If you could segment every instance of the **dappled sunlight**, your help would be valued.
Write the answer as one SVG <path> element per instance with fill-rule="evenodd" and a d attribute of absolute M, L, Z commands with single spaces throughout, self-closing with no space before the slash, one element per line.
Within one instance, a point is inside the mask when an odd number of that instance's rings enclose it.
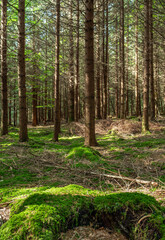
<path fill-rule="evenodd" d="M 0 193 L 2 197 L 1 203 L 5 204 L 8 203 L 15 204 L 18 200 L 22 203 L 17 210 L 19 210 L 18 216 L 22 222 L 26 221 L 26 214 L 28 217 L 28 221 L 36 215 L 36 219 L 47 216 L 41 210 L 46 208 L 49 214 L 48 219 L 54 219 L 51 214 L 55 212 L 54 204 L 59 196 L 58 202 L 64 195 L 65 199 L 77 196 L 77 199 L 82 196 L 84 200 L 86 197 L 93 198 L 99 196 L 104 196 L 111 193 L 115 196 L 115 192 L 123 191 L 132 192 L 137 191 L 146 193 L 164 201 L 164 195 L 159 194 L 164 185 L 165 165 L 165 152 L 164 148 L 165 142 L 164 135 L 160 133 L 154 133 L 146 135 L 141 134 L 129 135 L 124 135 L 114 132 L 110 132 L 104 135 L 102 134 L 97 136 L 97 140 L 99 144 L 97 147 L 88 147 L 84 146 L 84 138 L 78 135 L 67 135 L 67 128 L 62 132 L 58 142 L 53 142 L 53 129 L 45 128 L 41 130 L 34 128 L 29 131 L 29 142 L 23 144 L 18 142 L 18 131 L 13 128 L 10 136 L 1 139 L 0 145 L 3 146 L 0 153 L 3 163 L 0 161 L 1 168 L 0 171 L 1 185 Z M 83 185 L 83 187 L 77 186 L 75 184 Z M 12 221 L 17 221 L 14 216 Z M 32 200 L 39 201 L 36 204 Z M 65 185 L 72 184 L 68 186 Z"/>

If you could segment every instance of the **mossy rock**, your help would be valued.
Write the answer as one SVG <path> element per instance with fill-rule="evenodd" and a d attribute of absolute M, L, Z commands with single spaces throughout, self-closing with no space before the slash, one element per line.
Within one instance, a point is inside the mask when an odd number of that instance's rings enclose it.
<path fill-rule="evenodd" d="M 0 231 L 0 239 L 7 240 L 9 239 L 16 240 L 32 239 L 37 240 L 49 240 L 58 239 L 60 232 L 73 228 L 80 225 L 86 225 L 93 224 L 94 227 L 99 227 L 103 226 L 112 229 L 116 228 L 123 232 L 127 237 L 129 239 L 146 239 L 151 240 L 156 239 L 165 239 L 165 227 L 163 215 L 165 212 L 156 200 L 152 197 L 138 193 L 115 193 L 106 195 L 105 193 L 88 189 L 75 185 L 70 185 L 62 188 L 53 188 L 37 193 L 31 194 L 22 199 L 18 200 L 11 208 L 11 217 L 6 223 L 1 226 Z"/>

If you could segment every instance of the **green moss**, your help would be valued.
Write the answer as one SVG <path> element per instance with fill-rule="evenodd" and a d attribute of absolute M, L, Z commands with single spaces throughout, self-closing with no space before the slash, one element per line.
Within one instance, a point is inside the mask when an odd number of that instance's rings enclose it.
<path fill-rule="evenodd" d="M 165 183 L 165 175 L 161 175 L 163 176 L 159 177 L 160 180 Z"/>
<path fill-rule="evenodd" d="M 78 147 L 72 148 L 68 155 L 67 156 L 68 159 L 74 158 L 72 159 L 78 159 L 76 158 L 80 159 L 84 158 L 89 160 L 93 162 L 95 162 L 99 161 L 100 157 L 99 151 L 98 153 L 96 150 L 95 150 L 91 148 L 87 147 L 83 146 L 85 147 L 81 146 L 83 147 Z"/>
<path fill-rule="evenodd" d="M 154 139 L 151 139 L 147 141 L 141 142 L 143 141 L 139 141 L 131 145 L 138 148 L 145 147 L 153 148 L 157 146 L 165 144 L 165 139 L 158 139 L 152 138 Z"/>
<path fill-rule="evenodd" d="M 39 193 L 30 194 L 23 199 L 18 200 L 13 206 L 11 210 L 11 216 L 8 222 L 2 225 L 0 229 L 0 239 L 6 240 L 11 239 L 15 240 L 18 239 L 37 239 L 35 240 L 44 239 L 58 239 L 58 235 L 60 232 L 79 225 L 88 224 L 92 221 L 96 221 L 100 224 L 103 216 L 118 214 L 119 218 L 119 222 L 124 216 L 124 223 L 125 225 L 130 217 L 130 230 L 133 226 L 133 222 L 131 220 L 130 213 L 138 212 L 143 213 L 141 212 L 152 213 L 152 218 L 150 219 L 155 227 L 161 231 L 162 236 L 165 236 L 163 224 L 162 210 L 158 202 L 152 197 L 143 194 L 135 193 L 118 193 L 106 195 L 102 192 L 94 191 L 75 185 L 68 185 L 70 186 L 59 188 L 52 188 L 44 190 L 44 189 Z"/>
<path fill-rule="evenodd" d="M 10 169 L 12 170 L 4 171 L 2 175 L 3 176 L 6 178 L 1 182 L 0 181 L 0 186 L 2 187 L 4 186 L 11 185 L 12 182 L 12 185 L 21 184 L 29 184 L 27 183 L 32 182 L 36 180 L 36 174 L 32 173 L 31 173 L 26 169 Z"/>

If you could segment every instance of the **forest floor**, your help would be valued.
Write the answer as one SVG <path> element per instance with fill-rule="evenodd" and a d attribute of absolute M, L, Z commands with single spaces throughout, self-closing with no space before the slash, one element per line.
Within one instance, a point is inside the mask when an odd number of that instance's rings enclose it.
<path fill-rule="evenodd" d="M 45 188 L 64 186 L 71 184 L 76 184 L 87 188 L 104 191 L 115 192 L 141 192 L 153 196 L 165 207 L 165 119 L 160 119 L 156 122 L 150 122 L 150 133 L 145 134 L 141 134 L 141 123 L 138 119 L 122 120 L 110 119 L 96 121 L 96 133 L 98 146 L 90 148 L 84 146 L 84 125 L 83 121 L 76 123 L 62 124 L 59 142 L 53 142 L 53 125 L 33 127 L 29 126 L 28 130 L 29 134 L 29 141 L 26 143 L 20 143 L 18 137 L 18 129 L 13 127 L 10 128 L 9 136 L 0 137 L 0 225 L 9 218 L 10 211 L 9 206 L 19 195 L 25 195 L 30 192 L 34 192 L 36 188 Z M 125 239 L 122 235 L 112 239 Z M 96 239 L 95 237 L 91 238 L 82 238 L 83 239 Z M 108 239 L 108 237 L 102 238 L 98 239 Z"/>

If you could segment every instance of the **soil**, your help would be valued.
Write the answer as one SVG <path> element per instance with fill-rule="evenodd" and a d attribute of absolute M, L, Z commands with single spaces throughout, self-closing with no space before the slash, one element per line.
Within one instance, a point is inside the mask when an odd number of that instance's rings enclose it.
<path fill-rule="evenodd" d="M 116 240 L 128 240 L 121 233 L 111 232 L 107 229 L 103 228 L 97 229 L 95 229 L 89 226 L 81 226 L 74 229 L 70 230 L 65 233 L 62 233 L 60 239 L 63 240 L 111 240 L 109 239 Z"/>

